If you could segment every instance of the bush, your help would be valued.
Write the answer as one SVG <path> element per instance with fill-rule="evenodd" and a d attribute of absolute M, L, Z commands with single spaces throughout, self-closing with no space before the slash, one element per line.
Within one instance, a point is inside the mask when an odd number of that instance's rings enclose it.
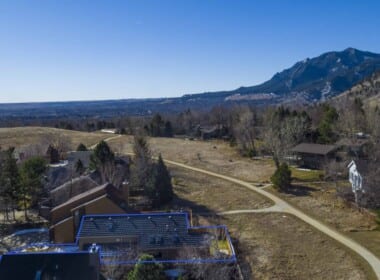
<path fill-rule="evenodd" d="M 82 143 L 80 143 L 77 148 L 77 151 L 87 151 L 88 150 L 86 146 Z"/>
<path fill-rule="evenodd" d="M 128 280 L 161 280 L 166 279 L 164 272 L 164 268 L 163 268 L 162 264 L 155 262 L 153 256 L 147 254 L 143 254 L 139 259 L 133 270 L 129 273 L 125 279 Z"/>
<path fill-rule="evenodd" d="M 291 175 L 291 171 L 289 167 L 286 163 L 282 163 L 271 177 L 271 181 L 276 189 L 283 190 L 284 190 L 288 189 L 291 185 L 291 179 L 292 181 Z"/>

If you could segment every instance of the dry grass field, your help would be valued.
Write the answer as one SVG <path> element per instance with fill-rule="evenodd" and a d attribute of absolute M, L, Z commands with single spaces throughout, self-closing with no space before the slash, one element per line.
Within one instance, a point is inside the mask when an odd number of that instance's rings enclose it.
<path fill-rule="evenodd" d="M 369 265 L 354 253 L 296 218 L 287 214 L 273 213 L 240 214 L 227 216 L 203 215 L 207 213 L 250 208 L 254 209 L 264 206 L 269 206 L 270 202 L 250 191 L 230 183 L 176 167 L 169 167 L 175 184 L 174 190 L 177 197 L 174 202 L 175 206 L 191 207 L 194 211 L 194 225 L 226 224 L 229 228 L 237 250 L 239 261 L 246 279 L 376 279 Z"/>
<path fill-rule="evenodd" d="M 232 237 L 235 241 L 239 262 L 246 279 L 277 279 L 281 280 L 292 279 L 349 279 L 353 280 L 366 279 L 376 279 L 368 264 L 355 254 L 335 242 L 294 217 L 278 213 L 244 214 L 212 218 L 198 217 L 198 223 L 202 225 L 213 224 L 227 224 Z"/>
<path fill-rule="evenodd" d="M 337 196 L 334 186 L 330 183 L 325 182 L 321 184 L 311 184 L 293 185 L 293 191 L 286 193 L 278 192 L 272 188 L 271 192 L 279 196 L 293 205 L 303 210 L 307 213 L 317 218 L 327 224 L 343 232 L 366 230 L 370 230 L 376 228 L 377 225 L 375 220 L 348 205 L 341 199 Z"/>
<path fill-rule="evenodd" d="M 272 202 L 261 196 L 244 188 L 226 181 L 173 166 L 168 166 L 172 175 L 176 196 L 170 208 L 190 208 L 194 211 L 196 224 L 226 224 L 230 229 L 244 274 L 250 279 L 375 279 L 367 263 L 351 251 L 294 217 L 278 213 L 243 214 L 219 217 L 213 214 L 224 211 L 247 209 L 258 209 L 271 206 Z M 336 197 L 333 186 L 326 184 L 315 184 L 311 182 L 321 177 L 319 173 L 307 173 L 297 171 L 293 174 L 299 184 L 293 193 L 279 193 L 271 188 L 267 189 L 288 201 L 308 214 L 345 233 L 380 256 L 380 232 L 372 230 L 377 226 L 374 220 L 346 205 Z M 268 182 L 274 170 L 272 160 L 243 158 L 224 141 L 194 141 L 170 138 L 149 138 L 149 143 L 154 155 L 162 154 L 164 158 L 245 180 L 251 182 Z M 73 149 L 81 142 L 88 146 L 93 145 L 103 139 L 113 137 L 109 134 L 77 132 L 50 128 L 28 127 L 26 128 L 0 128 L 0 145 L 4 148 L 11 146 L 17 147 L 37 143 L 47 135 L 60 135 L 69 140 Z M 132 151 L 133 138 L 129 136 L 123 136 L 108 141 L 113 150 L 120 153 Z"/>
<path fill-rule="evenodd" d="M 101 140 L 111 136 L 108 134 L 97 132 L 91 133 L 75 131 L 59 129 L 42 127 L 17 127 L 15 128 L 0 128 L 0 145 L 3 149 L 11 146 L 15 148 L 32 144 L 37 144 L 47 138 L 51 136 L 58 136 L 63 137 L 70 140 L 69 142 L 71 149 L 75 149 L 80 142 L 88 146 L 95 144 Z"/>
<path fill-rule="evenodd" d="M 268 190 L 282 198 L 311 216 L 312 216 L 338 230 L 342 232 L 364 246 L 375 254 L 380 258 L 380 230 L 375 218 L 356 209 L 344 202 L 341 198 L 337 197 L 334 184 L 326 182 L 321 184 L 303 183 L 302 186 L 294 184 L 292 192 L 284 193 L 278 192 L 272 188 Z"/>
<path fill-rule="evenodd" d="M 161 153 L 164 158 L 202 168 L 219 173 L 224 174 L 252 182 L 267 182 L 274 171 L 274 165 L 271 160 L 263 159 L 259 159 L 255 160 L 241 157 L 238 153 L 235 148 L 231 147 L 225 141 L 205 141 L 189 140 L 173 138 L 149 138 L 149 143 L 155 156 Z M 109 143 L 116 151 L 123 152 L 132 152 L 133 138 L 130 136 L 125 136 L 109 141 Z"/>
<path fill-rule="evenodd" d="M 234 184 L 227 181 L 215 178 L 187 170 L 172 166 L 169 167 L 173 180 L 176 197 L 172 204 L 172 208 L 185 207 L 190 207 L 194 213 L 216 213 L 224 211 L 243 209 L 257 209 L 270 207 L 273 203 L 264 197 L 243 187 Z"/>
<path fill-rule="evenodd" d="M 380 232 L 377 228 L 377 230 L 369 231 L 355 231 L 347 233 L 347 235 L 356 241 L 364 246 L 373 253 L 379 258 L 380 258 Z"/>

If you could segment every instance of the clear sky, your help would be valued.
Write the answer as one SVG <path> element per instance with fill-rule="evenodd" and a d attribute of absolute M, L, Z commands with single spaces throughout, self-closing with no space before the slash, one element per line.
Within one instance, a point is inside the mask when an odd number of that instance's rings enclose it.
<path fill-rule="evenodd" d="M 82 1 L 48 0 L 38 1 L 0 0 L 0 102 L 82 100 L 180 96 L 187 93 L 232 89 L 242 86 L 254 85 L 269 79 L 275 73 L 293 65 L 296 61 L 332 50 L 341 50 L 351 47 L 380 53 L 380 0 L 370 0 L 263 0 L 259 1 L 219 0 L 122 0 Z"/>

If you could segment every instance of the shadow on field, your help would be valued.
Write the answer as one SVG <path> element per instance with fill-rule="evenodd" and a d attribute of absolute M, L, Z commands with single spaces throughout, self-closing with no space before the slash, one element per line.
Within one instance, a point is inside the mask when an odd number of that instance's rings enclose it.
<path fill-rule="evenodd" d="M 284 192 L 282 193 L 289 194 L 296 196 L 306 196 L 310 195 L 311 191 L 312 192 L 318 191 L 316 189 L 311 187 L 300 185 L 293 184 L 291 187 L 286 190 L 282 191 Z"/>
<path fill-rule="evenodd" d="M 206 206 L 198 204 L 192 201 L 187 200 L 179 197 L 176 195 L 174 195 L 173 199 L 170 205 L 171 209 L 182 210 L 191 209 L 193 214 L 199 215 L 202 216 L 214 216 L 216 215 L 215 211 L 212 210 Z"/>

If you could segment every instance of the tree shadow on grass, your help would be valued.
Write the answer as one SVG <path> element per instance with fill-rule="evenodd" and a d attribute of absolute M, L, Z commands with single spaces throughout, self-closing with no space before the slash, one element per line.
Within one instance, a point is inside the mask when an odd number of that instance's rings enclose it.
<path fill-rule="evenodd" d="M 290 188 L 287 189 L 282 191 L 282 192 L 286 194 L 290 194 L 296 196 L 309 196 L 310 194 L 311 193 L 317 191 L 315 188 L 310 187 L 302 185 L 293 184 Z"/>
<path fill-rule="evenodd" d="M 217 213 L 213 210 L 204 205 L 199 204 L 193 201 L 188 200 L 181 198 L 176 195 L 174 195 L 172 200 L 170 204 L 168 205 L 167 206 L 174 210 L 184 210 L 191 209 L 192 213 L 195 214 L 202 216 L 213 216 Z"/>

